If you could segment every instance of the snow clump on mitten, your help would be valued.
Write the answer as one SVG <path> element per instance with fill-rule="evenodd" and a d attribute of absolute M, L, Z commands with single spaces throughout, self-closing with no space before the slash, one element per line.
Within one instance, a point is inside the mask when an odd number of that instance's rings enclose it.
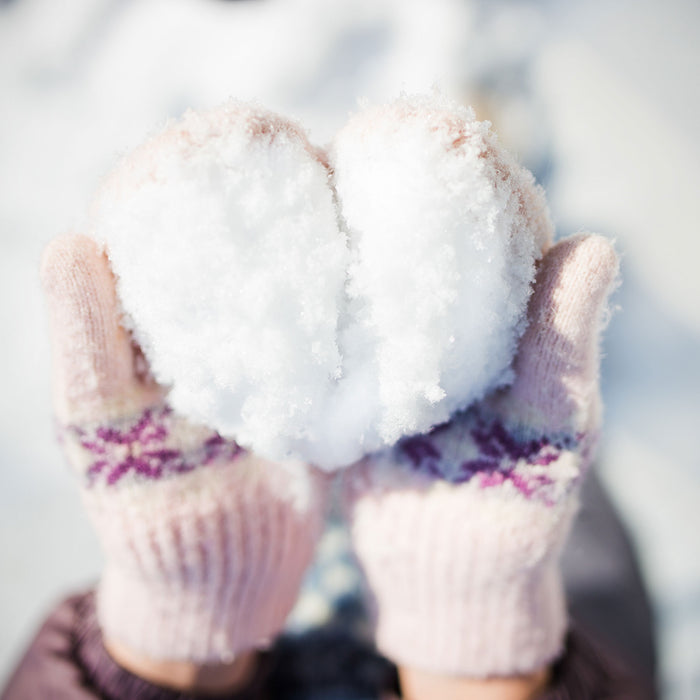
<path fill-rule="evenodd" d="M 471 110 L 438 97 L 404 97 L 388 105 L 366 109 L 352 119 L 335 140 L 332 159 L 339 205 L 351 245 L 349 307 L 339 340 L 347 372 L 343 394 L 362 397 L 371 407 L 365 409 L 367 447 L 392 444 L 402 436 L 426 431 L 512 379 L 511 362 L 526 321 L 526 309 L 535 272 L 535 262 L 551 244 L 552 229 L 543 194 L 529 171 L 519 166 L 498 143 L 487 122 L 478 122 Z M 341 401 L 336 409 L 343 414 L 347 409 Z"/>
<path fill-rule="evenodd" d="M 255 106 L 235 102 L 210 112 L 188 112 L 122 161 L 101 189 L 93 211 L 94 235 L 105 244 L 118 281 L 118 291 L 129 323 L 159 382 L 172 387 L 168 400 L 177 411 L 267 455 L 284 456 L 291 440 L 309 439 L 318 412 L 339 373 L 341 362 L 336 343 L 336 326 L 345 277 L 347 247 L 339 228 L 326 166 L 297 125 Z"/>
<path fill-rule="evenodd" d="M 171 387 L 170 402 L 176 410 L 272 460 L 299 458 L 327 469 L 340 468 L 407 435 L 425 432 L 511 379 L 511 361 L 524 326 L 536 261 L 551 242 L 551 227 L 542 191 L 500 146 L 486 123 L 476 121 L 472 111 L 438 97 L 405 97 L 383 107 L 363 110 L 341 131 L 331 151 L 330 168 L 296 125 L 257 107 L 237 103 L 209 112 L 186 114 L 124 160 L 104 185 L 94 210 L 94 235 L 107 246 L 127 320 L 160 382 Z"/>

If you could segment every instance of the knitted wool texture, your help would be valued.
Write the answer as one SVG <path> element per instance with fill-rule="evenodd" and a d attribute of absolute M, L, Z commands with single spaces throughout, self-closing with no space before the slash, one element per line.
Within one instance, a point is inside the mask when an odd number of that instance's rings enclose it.
<path fill-rule="evenodd" d="M 483 677 L 528 673 L 549 664 L 562 652 L 567 624 L 563 587 L 558 558 L 577 508 L 577 489 L 590 461 L 600 424 L 599 371 L 599 334 L 605 319 L 606 300 L 618 274 L 618 260 L 609 242 L 598 236 L 579 234 L 552 247 L 541 262 L 529 310 L 529 326 L 519 345 L 514 384 L 425 436 L 406 439 L 391 450 L 371 456 L 344 475 L 345 498 L 355 550 L 364 571 L 376 621 L 376 640 L 380 651 L 400 664 L 431 672 Z"/>
<path fill-rule="evenodd" d="M 168 408 L 164 390 L 151 379 L 145 361 L 120 323 L 114 281 L 106 259 L 90 238 L 69 235 L 54 241 L 45 252 L 42 269 L 52 332 L 55 409 L 66 454 L 82 485 L 83 500 L 103 546 L 106 562 L 98 593 L 98 616 L 105 636 L 153 659 L 183 659 L 201 662 L 227 661 L 241 651 L 266 645 L 282 626 L 297 597 L 299 586 L 323 523 L 325 479 L 303 464 L 279 465 L 265 462 L 206 428 L 191 424 Z"/>

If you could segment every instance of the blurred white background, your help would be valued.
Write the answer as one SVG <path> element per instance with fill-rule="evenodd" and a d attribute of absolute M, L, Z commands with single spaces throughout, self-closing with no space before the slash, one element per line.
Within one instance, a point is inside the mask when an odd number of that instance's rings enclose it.
<path fill-rule="evenodd" d="M 624 285 L 615 299 L 621 308 L 609 328 L 604 372 L 607 419 L 601 474 L 631 529 L 657 612 L 664 696 L 673 700 L 700 697 L 700 368 L 700 237 L 698 229 L 698 180 L 700 153 L 700 5 L 694 0 L 591 0 L 579 3 L 529 0 L 242 0 L 15 0 L 0 2 L 0 308 L 2 331 L 0 372 L 0 684 L 40 619 L 62 594 L 90 583 L 100 569 L 97 545 L 82 512 L 76 490 L 54 441 L 49 396 L 49 350 L 37 268 L 42 245 L 58 232 L 80 228 L 92 192 L 115 158 L 186 107 L 212 106 L 230 97 L 250 98 L 302 120 L 318 143 L 326 143 L 363 96 L 375 102 L 435 85 L 475 106 L 478 117 L 491 119 L 502 138 L 546 187 L 560 236 L 588 228 L 615 237 L 623 257 Z"/>

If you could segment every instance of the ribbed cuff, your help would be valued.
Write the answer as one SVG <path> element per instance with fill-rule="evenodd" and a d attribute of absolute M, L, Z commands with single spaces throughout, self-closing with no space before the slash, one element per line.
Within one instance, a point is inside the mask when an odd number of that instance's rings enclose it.
<path fill-rule="evenodd" d="M 131 673 L 117 664 L 104 647 L 101 630 L 96 620 L 94 597 L 89 594 L 77 600 L 76 628 L 74 632 L 76 640 L 76 655 L 90 684 L 105 698 L 139 698 L 139 700 L 194 700 L 203 696 L 174 690 L 155 685 Z M 258 658 L 254 676 L 244 690 L 226 695 L 226 700 L 260 700 L 268 696 L 263 692 L 270 672 L 270 657 L 262 653 Z"/>
<path fill-rule="evenodd" d="M 508 484 L 485 490 L 477 483 L 457 484 L 417 479 L 402 486 L 374 484 L 368 488 L 359 480 L 354 491 L 349 491 L 353 545 L 363 569 L 376 621 L 376 640 L 379 650 L 394 662 L 434 673 L 484 677 L 532 672 L 551 662 L 562 651 L 567 619 L 558 557 L 578 503 L 570 494 L 555 504 L 524 496 Z"/>
<path fill-rule="evenodd" d="M 236 465 L 213 471 L 202 470 L 155 484 L 139 484 L 133 488 L 85 494 L 88 508 L 100 534 L 108 560 L 97 593 L 97 612 L 105 637 L 153 659 L 188 660 L 202 663 L 228 661 L 245 650 L 267 647 L 283 625 L 297 597 L 301 580 L 309 563 L 323 522 L 322 487 L 309 475 L 307 503 L 298 504 L 281 494 L 283 475 L 265 472 L 245 474 Z"/>
<path fill-rule="evenodd" d="M 455 674 L 474 677 L 502 676 L 529 672 L 546 666 L 558 657 L 563 649 L 567 620 L 561 576 L 555 566 L 539 570 L 517 580 L 484 589 L 472 589 L 459 600 L 436 599 L 425 605 L 416 600 L 416 607 L 398 609 L 380 601 L 376 632 L 376 643 L 381 652 L 398 664 L 445 674 Z"/>

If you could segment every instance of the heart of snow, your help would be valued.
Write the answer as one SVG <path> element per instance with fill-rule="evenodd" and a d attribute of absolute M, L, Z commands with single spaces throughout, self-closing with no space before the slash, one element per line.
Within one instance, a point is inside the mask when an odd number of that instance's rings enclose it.
<path fill-rule="evenodd" d="M 188 113 L 124 159 L 103 185 L 93 208 L 93 235 L 105 244 L 115 273 L 126 321 L 149 360 L 155 379 L 171 387 L 169 402 L 178 411 L 270 459 L 302 458 L 328 470 L 342 467 L 405 436 L 426 431 L 511 380 L 511 364 L 525 322 L 535 263 L 551 242 L 551 227 L 542 193 L 531 176 L 501 148 L 486 123 L 476 121 L 471 111 L 438 97 L 404 97 L 391 104 L 359 112 L 338 135 L 327 156 L 310 145 L 299 127 L 258 107 L 235 102 L 211 112 Z"/>

